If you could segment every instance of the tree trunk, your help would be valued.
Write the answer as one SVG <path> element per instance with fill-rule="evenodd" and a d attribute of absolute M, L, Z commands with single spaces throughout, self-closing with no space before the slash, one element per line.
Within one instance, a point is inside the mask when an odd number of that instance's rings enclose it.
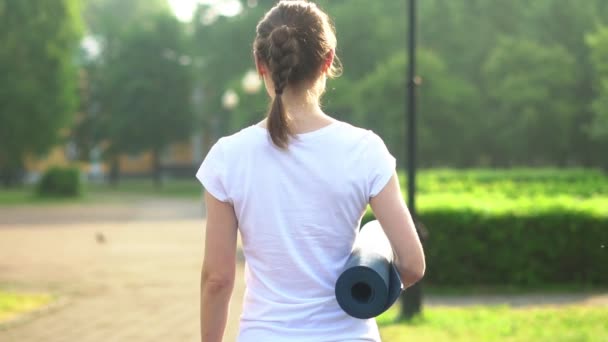
<path fill-rule="evenodd" d="M 153 166 L 153 175 L 154 181 L 156 188 L 161 188 L 162 186 L 162 168 L 160 158 L 160 149 L 158 148 L 154 148 L 152 152 Z"/>
<path fill-rule="evenodd" d="M 9 188 L 10 184 L 10 180 L 9 175 L 7 171 L 3 169 L 0 169 L 0 179 L 2 182 L 2 183 L 5 188 Z"/>
<path fill-rule="evenodd" d="M 114 187 L 116 187 L 117 186 L 119 182 L 120 170 L 119 160 L 118 156 L 112 156 L 110 160 L 110 170 L 109 177 L 110 185 Z"/>
<path fill-rule="evenodd" d="M 13 159 L 12 162 L 4 161 L 0 164 L 0 180 L 4 186 L 4 187 L 9 188 L 18 186 L 23 185 L 24 165 L 22 161 L 17 159 Z"/>

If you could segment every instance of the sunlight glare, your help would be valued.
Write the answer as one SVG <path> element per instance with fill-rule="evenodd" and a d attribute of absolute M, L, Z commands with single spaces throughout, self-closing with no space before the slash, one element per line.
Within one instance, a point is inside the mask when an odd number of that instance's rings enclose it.
<path fill-rule="evenodd" d="M 220 15 L 227 16 L 233 16 L 239 14 L 242 10 L 241 2 L 237 0 L 167 0 L 176 17 L 181 21 L 186 22 L 191 21 L 198 4 L 204 4 L 211 5 Z"/>

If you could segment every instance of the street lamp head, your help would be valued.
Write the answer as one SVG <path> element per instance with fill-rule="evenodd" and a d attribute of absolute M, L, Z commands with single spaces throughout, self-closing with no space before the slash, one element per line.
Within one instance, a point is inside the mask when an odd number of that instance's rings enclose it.
<path fill-rule="evenodd" d="M 253 94 L 259 92 L 262 86 L 262 82 L 259 75 L 258 74 L 255 70 L 249 70 L 245 75 L 242 81 L 242 86 L 244 90 L 247 94 Z"/>
<path fill-rule="evenodd" d="M 231 110 L 235 108 L 238 106 L 239 100 L 238 94 L 232 89 L 229 89 L 223 94 L 222 99 L 222 107 L 227 110 Z"/>

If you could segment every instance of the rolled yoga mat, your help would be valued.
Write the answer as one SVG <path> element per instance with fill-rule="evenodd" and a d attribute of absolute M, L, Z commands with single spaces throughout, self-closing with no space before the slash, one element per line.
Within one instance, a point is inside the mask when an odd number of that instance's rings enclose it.
<path fill-rule="evenodd" d="M 341 308 L 348 314 L 356 318 L 365 319 L 376 317 L 390 308 L 398 298 L 403 288 L 399 275 L 393 264 L 393 252 L 390 244 L 379 222 L 375 220 L 364 225 L 357 238 L 350 256 L 343 271 L 336 282 L 335 291 L 336 298 Z"/>

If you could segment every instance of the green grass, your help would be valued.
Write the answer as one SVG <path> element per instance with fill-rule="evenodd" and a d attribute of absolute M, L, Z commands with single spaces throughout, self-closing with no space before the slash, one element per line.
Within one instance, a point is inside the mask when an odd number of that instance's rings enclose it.
<path fill-rule="evenodd" d="M 37 309 L 47 305 L 54 300 L 54 296 L 47 294 L 34 294 L 9 292 L 0 289 L 0 323 L 13 319 L 20 315 Z"/>
<path fill-rule="evenodd" d="M 0 206 L 33 205 L 62 204 L 83 203 L 94 203 L 107 201 L 126 200 L 138 197 L 146 196 L 165 197 L 188 198 L 200 198 L 202 195 L 202 189 L 200 184 L 196 179 L 188 180 L 169 180 L 165 182 L 161 188 L 156 188 L 152 180 L 141 180 L 125 180 L 121 182 L 115 187 L 105 184 L 98 184 L 88 183 L 83 185 L 83 194 L 79 196 L 70 198 L 50 197 L 44 197 L 36 195 L 34 186 L 25 186 L 13 189 L 6 189 L 0 188 Z"/>
<path fill-rule="evenodd" d="M 608 293 L 608 285 L 572 284 L 543 284 L 535 286 L 530 285 L 525 286 L 509 284 L 497 285 L 479 285 L 457 286 L 439 286 L 425 283 L 423 287 L 424 294 L 429 294 L 435 296 L 464 296 L 487 295 L 530 295 L 576 293 L 585 293 L 589 294 L 604 293 Z"/>
<path fill-rule="evenodd" d="M 196 198 L 201 196 L 202 192 L 202 188 L 200 184 L 195 178 L 190 179 L 177 179 L 164 181 L 161 187 L 157 188 L 152 179 L 135 179 L 122 181 L 115 187 L 105 184 L 87 184 L 85 187 L 85 192 L 92 195 L 117 194 L 145 195 L 158 196 L 173 197 Z"/>
<path fill-rule="evenodd" d="M 389 342 L 418 341 L 416 342 L 454 341 L 458 342 L 487 341 L 515 342 L 542 341 L 554 342 L 565 341 L 608 341 L 608 308 L 604 307 L 577 306 L 526 308 L 512 308 L 504 306 L 487 307 L 446 308 L 442 307 L 426 308 L 422 316 L 417 317 L 411 322 L 396 322 L 397 309 L 393 308 L 378 318 L 378 322 L 383 340 Z"/>
<path fill-rule="evenodd" d="M 589 169 L 503 169 L 499 170 L 483 169 L 462 170 L 444 169 L 420 170 L 417 179 L 417 200 L 419 212 L 434 211 L 439 209 L 443 211 L 450 210 L 461 212 L 473 212 L 493 216 L 508 215 L 515 216 L 538 215 L 539 213 L 556 211 L 579 212 L 602 218 L 608 218 L 608 176 L 600 171 Z M 400 171 L 400 180 L 405 198 L 407 188 L 405 173 Z"/>
<path fill-rule="evenodd" d="M 422 170 L 418 173 L 417 182 L 417 189 L 419 194 L 473 194 L 477 196 L 483 196 L 495 194 L 510 198 L 516 198 L 526 196 L 568 195 L 582 197 L 608 196 L 608 176 L 600 171 L 589 169 L 544 169 L 474 169 L 466 170 L 440 169 Z M 400 178 L 405 190 L 406 178 L 404 172 L 400 172 Z"/>
<path fill-rule="evenodd" d="M 480 169 L 464 170 L 442 169 L 422 170 L 419 174 L 417 181 L 418 190 L 422 193 L 498 193 L 510 197 L 516 197 L 532 195 L 563 194 L 582 196 L 608 195 L 608 176 L 600 171 L 591 169 L 544 169 Z M 405 185 L 405 173 L 400 173 L 401 179 Z"/>
<path fill-rule="evenodd" d="M 56 203 L 64 204 L 77 203 L 85 200 L 85 196 L 81 196 L 69 198 L 59 198 L 39 196 L 35 193 L 34 187 L 30 186 L 22 186 L 21 188 L 9 189 L 0 188 L 0 206 L 11 206 L 27 204 L 39 205 L 52 204 L 58 204 Z"/>

